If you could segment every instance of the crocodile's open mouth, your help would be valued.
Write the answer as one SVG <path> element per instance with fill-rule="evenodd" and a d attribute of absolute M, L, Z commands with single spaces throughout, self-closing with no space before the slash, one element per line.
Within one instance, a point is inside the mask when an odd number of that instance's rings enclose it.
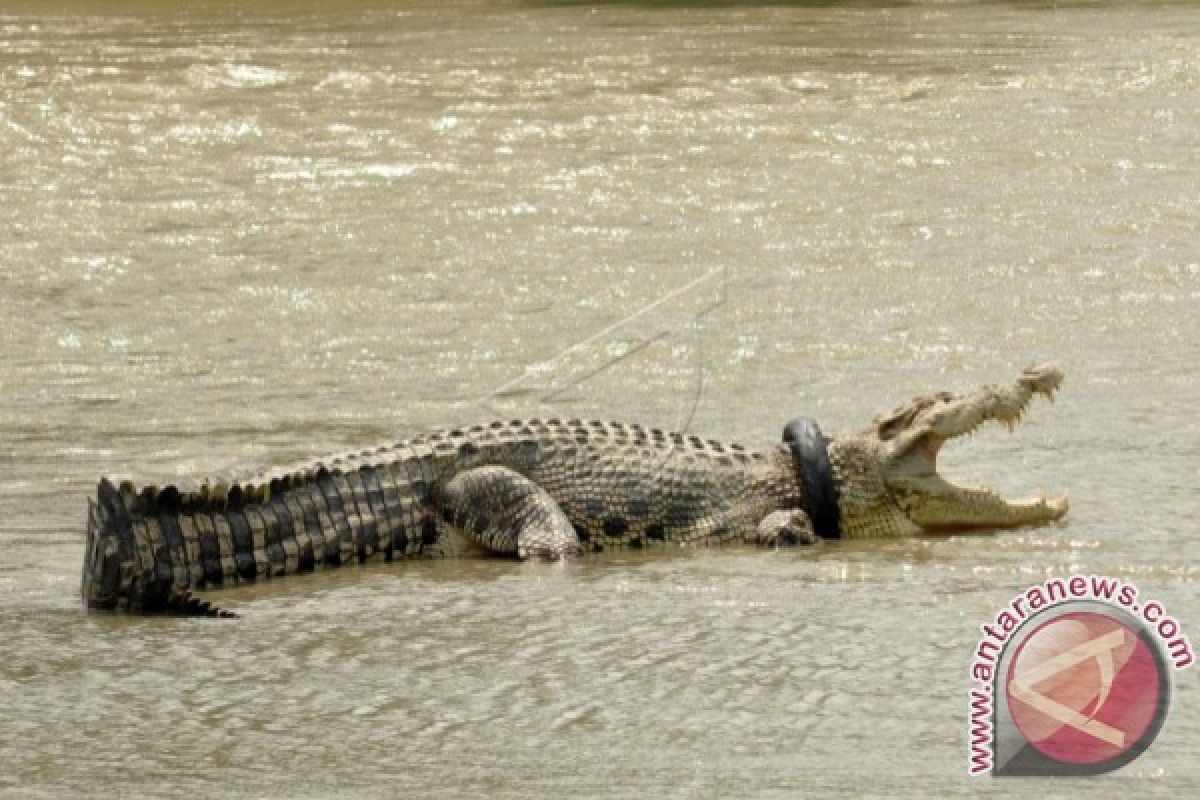
<path fill-rule="evenodd" d="M 1006 429 L 1010 433 L 1015 433 L 1030 405 L 1032 397 L 1020 399 L 1014 408 L 998 409 L 992 413 L 985 413 L 973 424 L 950 435 L 940 435 L 931 431 L 921 436 L 914 447 L 915 454 L 925 460 L 931 473 L 936 473 L 938 456 L 944 444 L 952 439 L 974 435 L 989 422 L 995 422 Z M 1035 391 L 1054 403 L 1056 389 L 1046 389 Z"/>
<path fill-rule="evenodd" d="M 924 528 L 951 529 L 1011 526 L 1044 522 L 1060 518 L 1067 510 L 1067 495 L 1050 499 L 1042 489 L 1027 499 L 1007 499 L 989 487 L 980 485 L 958 485 L 938 473 L 938 456 L 947 441 L 975 433 L 988 422 L 995 422 L 1012 432 L 1019 426 L 1033 396 L 1040 395 L 1053 402 L 1061 375 L 1056 375 L 1054 380 L 1017 385 L 1014 389 L 986 387 L 982 395 L 968 400 L 961 396 L 942 394 L 924 398 L 908 410 L 907 430 L 894 436 L 896 459 L 889 470 L 888 483 L 913 522 Z"/>

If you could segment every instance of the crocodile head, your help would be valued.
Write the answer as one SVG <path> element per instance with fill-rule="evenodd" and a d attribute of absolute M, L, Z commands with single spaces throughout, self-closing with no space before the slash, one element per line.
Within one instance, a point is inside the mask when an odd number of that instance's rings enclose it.
<path fill-rule="evenodd" d="M 833 439 L 829 446 L 830 459 L 839 487 L 840 524 L 847 538 L 905 535 L 922 531 L 1004 527 L 1044 523 L 1061 518 L 1067 512 L 1067 497 L 1048 498 L 1042 493 L 1025 500 L 1008 500 L 986 487 L 958 486 L 937 473 L 937 454 L 947 440 L 972 432 L 991 419 L 1013 430 L 1036 393 L 1051 400 L 1062 381 L 1062 372 L 1049 363 L 1027 368 L 1011 386 L 985 386 L 962 394 L 944 392 L 918 397 L 875 419 L 870 428 Z"/>

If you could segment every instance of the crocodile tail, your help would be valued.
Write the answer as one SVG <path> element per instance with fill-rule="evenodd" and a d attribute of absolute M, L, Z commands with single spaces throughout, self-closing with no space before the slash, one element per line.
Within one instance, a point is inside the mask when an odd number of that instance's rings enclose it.
<path fill-rule="evenodd" d="M 235 616 L 193 596 L 174 583 L 169 564 L 155 555 L 164 549 L 161 541 L 151 541 L 146 531 L 135 532 L 135 523 L 143 514 L 139 498 L 135 495 L 131 484 L 122 484 L 119 488 L 106 478 L 98 483 L 96 499 L 89 501 L 81 591 L 85 606 L 90 609 L 124 610 L 178 614 L 192 616 Z"/>
<path fill-rule="evenodd" d="M 162 610 L 169 613 L 185 616 L 195 616 L 221 618 L 239 618 L 237 613 L 221 609 L 209 602 L 196 597 L 186 590 L 170 590 Z"/>
<path fill-rule="evenodd" d="M 89 499 L 82 579 L 82 595 L 86 607 L 92 609 L 114 609 L 120 606 L 124 588 L 127 602 L 128 581 L 126 577 L 131 571 L 132 529 L 130 516 L 118 491 L 108 479 L 102 479 L 98 485 L 96 500 Z"/>

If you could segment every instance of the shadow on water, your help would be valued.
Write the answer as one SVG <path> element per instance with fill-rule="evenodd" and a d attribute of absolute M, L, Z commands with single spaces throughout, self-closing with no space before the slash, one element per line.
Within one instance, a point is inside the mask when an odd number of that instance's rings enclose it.
<path fill-rule="evenodd" d="M 445 590 L 471 593 L 486 585 L 511 581 L 512 585 L 565 582 L 583 588 L 634 579 L 642 585 L 707 583 L 715 577 L 749 574 L 789 576 L 804 582 L 844 582 L 828 570 L 837 566 L 854 574 L 854 580 L 863 581 L 863 569 L 882 574 L 900 566 L 932 563 L 938 559 L 937 548 L 946 537 L 916 537 L 884 541 L 868 540 L 827 541 L 815 546 L 775 550 L 740 544 L 707 547 L 663 546 L 640 549 L 614 549 L 569 562 L 520 561 L 515 558 L 482 556 L 458 558 L 428 559 L 355 565 L 199 592 L 202 597 L 217 606 L 245 612 L 245 606 L 259 603 L 291 605 L 308 602 L 319 602 L 331 592 L 353 592 L 332 604 L 343 609 L 373 592 L 392 594 Z"/>

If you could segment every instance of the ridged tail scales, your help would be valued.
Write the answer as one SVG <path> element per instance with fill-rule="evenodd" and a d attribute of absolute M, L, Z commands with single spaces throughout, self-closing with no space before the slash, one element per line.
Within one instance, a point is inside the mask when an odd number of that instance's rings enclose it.
<path fill-rule="evenodd" d="M 182 553 L 177 515 L 160 514 L 159 538 L 152 537 L 131 486 L 115 487 L 108 479 L 102 479 L 98 485 L 96 501 L 89 501 L 88 519 L 82 581 L 82 594 L 86 607 L 98 609 L 119 609 L 209 617 L 237 617 L 232 612 L 224 611 L 190 594 L 187 582 L 177 583 L 173 563 L 181 563 Z M 175 535 L 166 534 L 169 528 Z M 166 516 L 170 522 L 160 521 Z"/>
<path fill-rule="evenodd" d="M 437 538 L 425 506 L 427 479 L 419 465 L 403 460 L 345 470 L 320 467 L 313 473 L 279 478 L 257 486 L 208 487 L 186 494 L 173 487 L 136 491 L 130 482 L 116 486 L 106 478 L 99 483 L 96 498 L 89 505 L 82 585 L 83 600 L 88 608 L 214 616 L 231 616 L 190 595 L 186 590 L 235 585 L 266 578 L 312 571 L 320 567 L 415 555 Z"/>

